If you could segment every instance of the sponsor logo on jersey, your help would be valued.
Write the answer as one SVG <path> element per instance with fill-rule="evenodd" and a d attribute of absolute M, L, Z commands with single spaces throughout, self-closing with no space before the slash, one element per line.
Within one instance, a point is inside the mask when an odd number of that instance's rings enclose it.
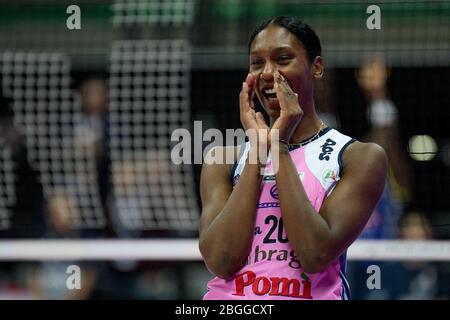
<path fill-rule="evenodd" d="M 280 207 L 280 206 L 279 202 L 261 202 L 263 203 L 258 203 L 258 208 L 263 208 L 261 209 L 268 208 L 276 208 Z"/>
<path fill-rule="evenodd" d="M 263 181 L 275 181 L 276 179 L 275 175 L 266 175 L 263 177 Z M 301 181 L 303 181 L 305 176 L 305 172 L 302 171 L 298 173 L 299 177 L 300 177 Z"/>
<path fill-rule="evenodd" d="M 274 296 L 279 296 L 304 299 L 312 299 L 311 288 L 311 282 L 306 277 L 302 280 L 283 277 L 273 277 L 257 276 L 253 271 L 249 270 L 240 274 L 238 274 L 234 280 L 235 286 L 235 291 L 232 295 L 239 296 L 246 296 L 245 288 L 251 288 L 251 291 L 256 295 L 261 296 L 265 295 Z"/>
<path fill-rule="evenodd" d="M 336 142 L 333 140 L 329 138 L 328 138 L 322 146 L 320 146 L 322 152 L 319 155 L 319 160 L 323 161 L 324 160 L 328 161 L 330 160 L 330 156 L 334 149 L 331 147 L 336 145 Z"/>
<path fill-rule="evenodd" d="M 278 200 L 279 198 L 279 193 L 277 187 L 277 185 L 275 184 L 271 187 L 270 192 L 270 194 L 274 199 Z"/>
<path fill-rule="evenodd" d="M 269 175 L 264 175 L 263 180 L 264 181 L 275 181 L 276 177 L 275 179 L 275 175 L 271 174 Z"/>

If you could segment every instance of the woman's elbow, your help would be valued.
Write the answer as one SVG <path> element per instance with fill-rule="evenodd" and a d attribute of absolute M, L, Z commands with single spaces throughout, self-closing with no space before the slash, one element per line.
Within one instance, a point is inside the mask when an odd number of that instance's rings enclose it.
<path fill-rule="evenodd" d="M 207 267 L 209 271 L 219 278 L 224 279 L 222 280 L 227 280 L 231 279 L 234 274 L 234 271 L 231 271 L 231 269 L 223 268 L 225 267 L 215 266 L 211 266 L 207 264 Z"/>
<path fill-rule="evenodd" d="M 234 261 L 235 259 L 231 258 L 230 254 L 223 252 L 219 253 L 215 252 L 211 252 L 204 247 L 205 246 L 200 245 L 200 252 L 203 258 L 205 264 L 208 270 L 215 275 L 220 278 L 226 280 L 230 279 L 238 268 L 238 263 Z"/>
<path fill-rule="evenodd" d="M 204 261 L 206 266 L 209 271 L 218 277 L 224 280 L 229 280 L 234 274 L 236 270 L 232 266 L 227 263 L 221 263 L 217 260 L 219 259 L 211 258 L 204 258 Z"/>
<path fill-rule="evenodd" d="M 330 259 L 327 256 L 323 255 L 316 255 L 305 259 L 303 259 L 302 263 L 301 263 L 303 271 L 310 274 L 320 273 L 324 271 L 328 268 L 331 263 Z"/>

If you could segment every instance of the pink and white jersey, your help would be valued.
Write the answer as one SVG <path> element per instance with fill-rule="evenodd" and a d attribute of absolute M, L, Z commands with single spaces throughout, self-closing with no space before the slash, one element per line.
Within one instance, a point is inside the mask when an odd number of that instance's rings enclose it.
<path fill-rule="evenodd" d="M 261 196 L 258 203 L 254 228 L 254 235 L 251 250 L 242 268 L 230 279 L 226 281 L 217 277 L 208 282 L 208 290 L 203 299 L 323 299 L 329 300 L 349 298 L 349 289 L 345 276 L 346 256 L 345 252 L 322 272 L 313 274 L 308 274 L 302 270 L 301 262 L 297 258 L 288 240 L 284 226 L 280 208 L 279 196 L 272 169 L 269 161 L 264 174 Z M 331 193 L 338 182 L 343 169 L 342 156 L 344 149 L 355 140 L 333 129 L 327 128 L 320 132 L 316 139 L 303 146 L 291 149 L 290 153 L 311 204 L 318 212 L 327 196 Z M 245 164 L 250 145 L 246 143 L 241 150 L 241 154 L 232 171 L 233 187 L 237 183 Z"/>

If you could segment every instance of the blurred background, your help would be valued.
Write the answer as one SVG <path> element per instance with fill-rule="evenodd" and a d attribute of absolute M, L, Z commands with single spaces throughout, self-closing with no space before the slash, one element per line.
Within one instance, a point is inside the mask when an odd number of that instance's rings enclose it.
<path fill-rule="evenodd" d="M 238 95 L 248 69 L 247 41 L 253 29 L 269 17 L 284 14 L 298 16 L 315 30 L 321 40 L 326 68 L 324 79 L 316 83 L 316 106 L 326 124 L 362 141 L 375 141 L 386 149 L 390 164 L 389 177 L 383 195 L 360 239 L 446 240 L 450 238 L 450 59 L 450 1 L 377 1 L 381 15 L 381 29 L 369 30 L 366 23 L 371 14 L 366 12 L 369 1 L 226 0 L 76 0 L 5 1 L 0 0 L 0 235 L 1 239 L 195 239 L 201 207 L 198 193 L 201 164 L 175 165 L 170 160 L 173 130 L 184 127 L 193 133 L 193 121 L 202 121 L 203 132 L 209 128 L 239 128 Z M 141 261 L 125 259 L 114 261 L 19 261 L 3 259 L 0 263 L 0 299 L 200 299 L 205 292 L 207 281 L 212 278 L 201 261 Z M 349 261 L 349 279 L 354 299 L 448 299 L 450 295 L 450 262 L 415 262 L 377 261 L 383 271 L 381 290 L 366 289 L 367 268 L 373 261 Z M 83 271 L 82 290 L 66 290 L 67 265 L 78 264 Z M 80 29 L 69 29 L 77 24 L 70 4 L 80 8 Z M 208 144 L 195 137 L 204 148 Z"/>

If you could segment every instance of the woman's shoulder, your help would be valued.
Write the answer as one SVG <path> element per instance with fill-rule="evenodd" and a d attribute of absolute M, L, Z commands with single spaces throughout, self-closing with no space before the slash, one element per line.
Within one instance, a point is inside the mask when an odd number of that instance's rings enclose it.
<path fill-rule="evenodd" d="M 245 143 L 241 145 L 233 146 L 216 146 L 207 151 L 204 158 L 201 177 L 201 180 L 207 188 L 213 184 L 221 184 L 219 183 L 231 184 L 233 180 L 229 178 L 232 176 L 235 167 L 245 147 Z"/>
<path fill-rule="evenodd" d="M 377 144 L 372 142 L 368 142 L 354 141 L 354 143 L 350 144 L 346 149 L 343 154 L 343 159 L 344 167 L 354 167 L 365 168 L 369 174 L 372 171 L 376 171 L 381 169 L 387 166 L 387 156 L 385 150 L 381 146 Z"/>

